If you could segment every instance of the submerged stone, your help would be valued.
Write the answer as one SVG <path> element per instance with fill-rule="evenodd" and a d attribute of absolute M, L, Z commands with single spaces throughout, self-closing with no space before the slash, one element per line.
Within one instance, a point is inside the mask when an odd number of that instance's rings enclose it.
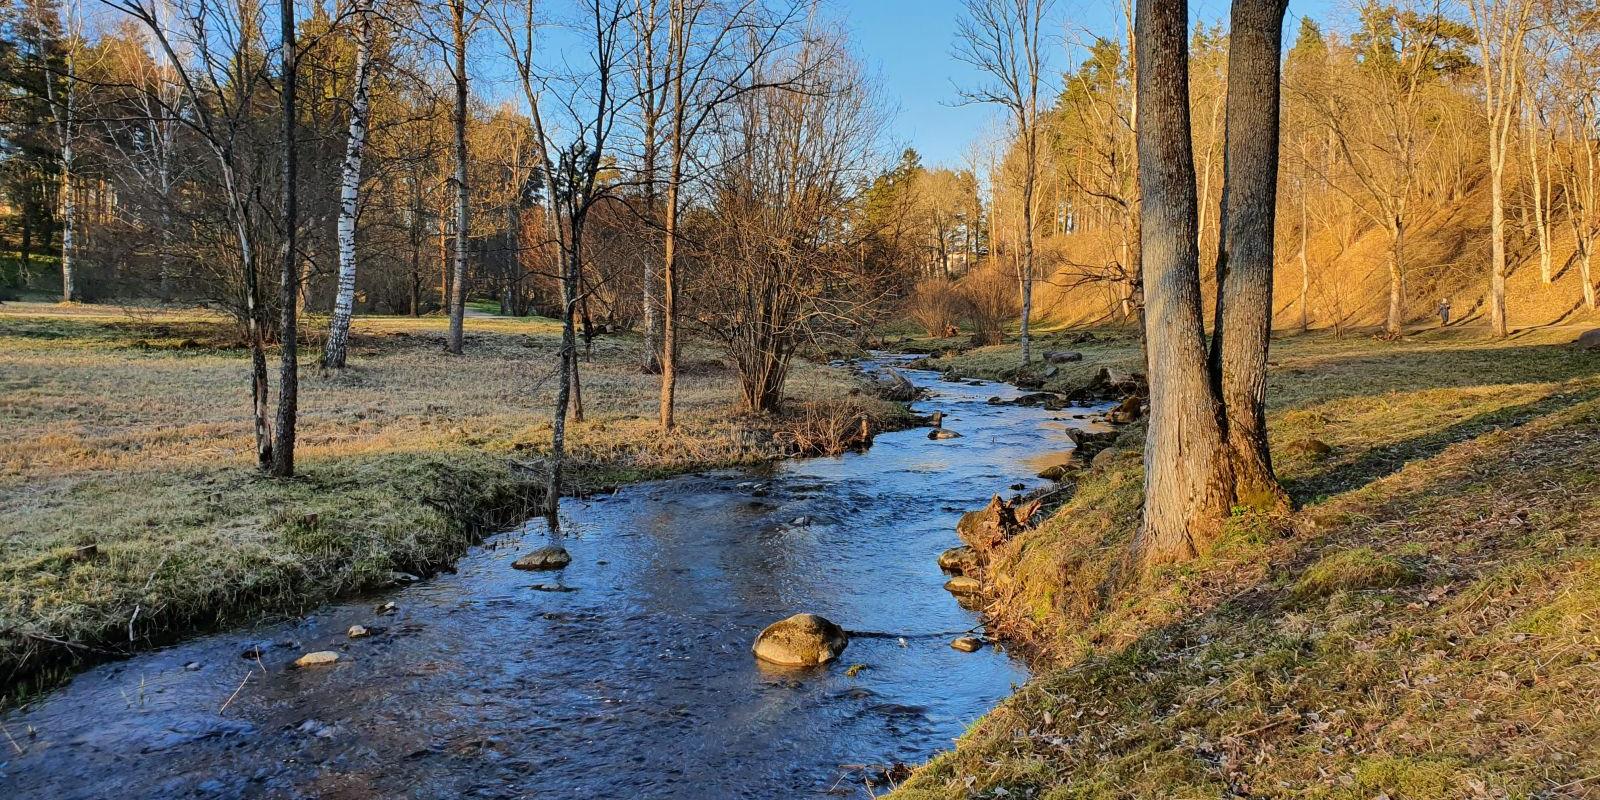
<path fill-rule="evenodd" d="M 978 651 L 984 646 L 984 642 L 980 638 L 972 636 L 962 636 L 951 642 L 951 647 L 960 651 L 969 653 Z"/>

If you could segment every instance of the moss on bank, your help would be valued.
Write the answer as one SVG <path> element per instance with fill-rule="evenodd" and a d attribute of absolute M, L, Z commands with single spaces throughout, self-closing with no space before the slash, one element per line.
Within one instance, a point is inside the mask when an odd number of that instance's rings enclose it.
<path fill-rule="evenodd" d="M 1237 517 L 1211 556 L 1128 585 L 1110 580 L 1110 566 L 1127 547 L 1137 515 L 1143 476 L 1132 455 L 1085 477 L 1072 500 L 1044 525 L 1009 542 L 991 565 L 990 611 L 997 626 L 1031 643 L 1040 656 L 1038 676 L 898 790 L 897 798 L 1213 798 L 1221 796 L 1419 800 L 1484 797 L 1583 797 L 1600 770 L 1600 495 L 1600 358 L 1566 346 L 1574 332 L 1558 331 L 1498 344 L 1462 333 L 1417 337 L 1395 344 L 1299 336 L 1275 344 L 1270 421 L 1280 471 L 1305 508 L 1284 519 Z M 1289 446 L 1308 436 L 1327 441 L 1330 452 Z M 1130 428 L 1122 444 L 1136 451 L 1138 431 Z"/>
<path fill-rule="evenodd" d="M 303 374 L 297 477 L 269 480 L 252 469 L 244 359 L 231 325 L 204 313 L 7 303 L 0 310 L 0 539 L 0 684 L 14 694 L 51 684 L 80 665 L 174 639 L 191 631 L 308 609 L 336 596 L 374 589 L 449 566 L 475 541 L 477 528 L 525 519 L 540 505 L 559 328 L 546 320 L 469 319 L 467 355 L 442 354 L 443 320 L 366 318 L 355 324 L 351 368 L 340 374 Z M 790 381 L 791 408 L 782 416 L 751 416 L 733 411 L 734 376 L 709 350 L 687 348 L 680 396 L 680 427 L 671 438 L 658 434 L 654 419 L 656 377 L 641 373 L 636 338 L 598 338 L 583 369 L 586 421 L 569 425 L 569 491 L 583 492 L 687 470 L 749 464 L 842 446 L 865 415 L 877 431 L 910 424 L 906 408 L 851 393 L 857 383 L 843 371 L 797 363 Z"/>

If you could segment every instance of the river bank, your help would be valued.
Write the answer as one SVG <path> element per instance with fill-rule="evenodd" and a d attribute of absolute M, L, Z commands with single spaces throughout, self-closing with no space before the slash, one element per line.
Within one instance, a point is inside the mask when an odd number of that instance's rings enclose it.
<path fill-rule="evenodd" d="M 1396 342 L 1314 335 L 1276 340 L 1269 389 L 1269 426 L 1278 473 L 1302 510 L 1283 518 L 1237 517 L 1211 557 L 1132 583 L 1112 583 L 1110 570 L 1137 525 L 1142 479 L 1140 425 L 1126 427 L 1109 458 L 1076 478 L 1074 497 L 1045 522 L 998 547 L 986 571 L 986 612 L 995 628 L 1040 652 L 1042 671 L 944 754 L 919 769 L 894 798 L 1295 797 L 1342 798 L 1582 797 L 1600 770 L 1600 706 L 1592 677 L 1600 662 L 1600 357 L 1571 346 L 1575 330 L 1530 330 L 1497 342 L 1471 329 L 1427 332 Z M 1007 375 L 1013 345 L 944 354 L 936 366 L 962 374 Z"/>
<path fill-rule="evenodd" d="M 450 567 L 482 528 L 525 518 L 539 505 L 539 459 L 548 442 L 559 328 L 552 320 L 470 319 L 466 356 L 443 354 L 443 319 L 363 318 L 354 327 L 352 367 L 339 376 L 302 370 L 299 475 L 288 482 L 261 478 L 251 467 L 246 357 L 230 324 L 207 312 L 7 303 L 0 311 L 0 519 L 0 682 L 11 695 L 26 695 L 88 664 L 173 640 L 189 633 L 303 611 L 333 598 L 405 582 Z M 851 393 L 860 384 L 842 370 L 799 362 L 790 380 L 791 411 L 780 419 L 733 414 L 734 376 L 710 351 L 688 347 L 679 392 L 680 428 L 670 439 L 657 434 L 653 419 L 656 377 L 640 373 L 637 338 L 599 337 L 584 368 L 586 421 L 568 426 L 574 490 L 584 492 L 678 472 L 765 462 L 797 452 L 830 448 L 857 431 L 863 413 L 878 431 L 910 424 L 904 407 Z"/>
<path fill-rule="evenodd" d="M 1006 486 L 1025 492 L 1048 484 L 1031 473 L 1072 458 L 1071 433 L 1093 409 L 1062 411 L 1006 403 L 1024 392 L 995 382 L 944 382 L 934 373 L 907 371 L 906 377 L 928 393 L 915 409 L 940 415 L 948 438 L 920 428 L 883 433 L 864 451 L 677 476 L 562 500 L 558 527 L 536 518 L 474 546 L 449 573 L 405 587 L 319 607 L 307 616 L 224 631 L 84 671 L 60 688 L 0 716 L 0 728 L 17 734 L 17 747 L 0 756 L 0 782 L 21 793 L 64 798 L 220 796 L 648 798 L 871 796 L 946 744 L 1028 677 L 1024 666 L 999 645 L 957 650 L 953 643 L 982 636 L 979 616 L 948 591 L 934 558 L 953 544 L 958 516 Z M 838 661 L 810 669 L 775 667 L 753 657 L 750 644 L 767 624 L 803 611 L 824 615 L 852 633 Z M 556 545 L 569 554 L 560 568 L 530 573 L 514 567 L 521 557 Z M 295 666 L 304 653 L 323 653 L 317 666 Z"/>

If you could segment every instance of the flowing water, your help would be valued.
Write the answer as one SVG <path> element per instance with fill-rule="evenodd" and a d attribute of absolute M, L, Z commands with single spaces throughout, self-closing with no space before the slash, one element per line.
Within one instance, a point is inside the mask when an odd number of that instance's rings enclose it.
<path fill-rule="evenodd" d="M 326 607 L 311 617 L 210 636 L 87 671 L 59 690 L 3 717 L 0 798 L 370 797 L 688 798 L 868 796 L 867 783 L 889 764 L 921 761 L 940 750 L 1026 678 L 1024 667 L 994 646 L 968 655 L 949 643 L 981 622 L 946 592 L 934 557 L 955 543 L 956 517 L 1014 484 L 1038 485 L 1033 473 L 1071 451 L 1064 427 L 1086 425 L 1087 408 L 1057 412 L 985 402 L 1018 394 L 1012 386 L 941 381 L 935 373 L 906 371 L 934 394 L 915 405 L 923 413 L 939 410 L 962 438 L 933 442 L 924 428 L 880 435 L 865 453 L 782 463 L 769 471 L 706 473 L 630 486 L 606 496 L 563 501 L 559 538 L 574 560 L 560 572 L 516 572 L 510 561 L 554 537 L 543 520 L 490 538 L 447 574 L 392 592 Z M 838 663 L 804 672 L 763 667 L 748 651 L 761 627 L 799 611 L 818 613 L 856 633 Z M 335 665 L 295 670 L 292 660 L 317 649 L 342 653 Z M 345 631 L 359 623 L 374 634 L 350 640 Z"/>

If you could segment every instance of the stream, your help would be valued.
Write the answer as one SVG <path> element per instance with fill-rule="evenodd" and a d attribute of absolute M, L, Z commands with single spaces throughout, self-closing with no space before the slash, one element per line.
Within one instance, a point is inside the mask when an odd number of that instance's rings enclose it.
<path fill-rule="evenodd" d="M 450 572 L 406 587 L 321 608 L 311 616 L 211 635 L 88 670 L 63 687 L 1 717 L 0 797 L 9 798 L 574 798 L 795 798 L 883 794 L 883 769 L 935 755 L 1028 677 L 1024 666 L 996 646 L 965 654 L 949 644 L 981 621 L 946 592 L 934 558 L 957 542 L 955 520 L 1015 484 L 1038 487 L 1037 470 L 1065 460 L 1073 446 L 1064 431 L 1102 408 L 1044 409 L 986 402 L 1021 394 L 1008 384 L 944 381 L 935 373 L 907 369 L 906 376 L 932 393 L 914 405 L 919 413 L 941 412 L 961 438 L 931 441 L 926 428 L 881 434 L 867 452 L 785 462 L 765 470 L 702 473 L 625 487 L 611 494 L 562 501 L 559 539 L 574 560 L 559 572 L 521 572 L 509 566 L 517 556 L 553 540 L 543 519 L 485 539 Z M 803 672 L 766 667 L 751 657 L 750 644 L 764 625 L 803 610 L 823 615 L 854 633 L 839 662 Z M 296 669 L 291 663 L 306 651 L 339 651 L 336 665 Z M 372 636 L 347 638 L 351 625 L 367 626 Z"/>

